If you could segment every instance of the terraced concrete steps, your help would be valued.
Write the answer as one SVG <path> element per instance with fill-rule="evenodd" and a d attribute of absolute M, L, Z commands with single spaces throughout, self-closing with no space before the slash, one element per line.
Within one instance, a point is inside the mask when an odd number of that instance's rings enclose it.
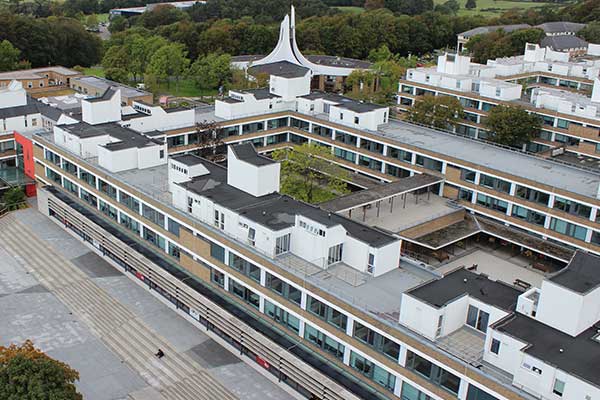
<path fill-rule="evenodd" d="M 236 400 L 235 396 L 216 380 L 201 366 L 185 354 L 179 353 L 165 340 L 138 318 L 122 304 L 97 285 L 84 273 L 63 256 L 49 246 L 27 227 L 19 222 L 14 214 L 9 214 L 0 219 L 0 245 L 17 260 L 44 286 L 81 320 L 122 360 L 147 381 L 164 400 Z M 167 354 L 160 361 L 154 355 L 159 347 Z"/>

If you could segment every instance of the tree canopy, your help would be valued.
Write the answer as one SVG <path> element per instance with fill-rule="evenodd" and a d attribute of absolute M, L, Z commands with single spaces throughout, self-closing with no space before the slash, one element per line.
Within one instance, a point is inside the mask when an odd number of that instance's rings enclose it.
<path fill-rule="evenodd" d="M 409 110 L 407 119 L 412 122 L 435 127 L 441 129 L 449 129 L 457 124 L 462 117 L 464 113 L 463 107 L 456 97 L 448 96 L 440 96 L 426 95 L 416 101 L 412 108 Z"/>
<path fill-rule="evenodd" d="M 74 384 L 79 378 L 79 373 L 66 364 L 51 358 L 39 350 L 29 340 L 19 346 L 13 344 L 8 347 L 0 346 L 0 398 L 5 399 L 34 400 L 48 400 L 52 399 L 69 400 L 82 400 L 82 395 L 78 393 Z"/>
<path fill-rule="evenodd" d="M 485 127 L 489 130 L 490 134 L 489 138 L 494 142 L 508 146 L 519 147 L 528 142 L 541 130 L 541 119 L 537 116 L 529 113 L 523 108 L 519 106 L 509 106 L 499 105 L 494 107 L 490 110 L 487 118 L 484 123 Z"/>
<path fill-rule="evenodd" d="M 318 203 L 329 200 L 338 196 L 349 193 L 346 182 L 348 172 L 333 162 L 335 159 L 328 148 L 312 143 L 306 143 L 291 149 L 280 149 L 273 152 L 273 158 L 282 162 L 281 167 L 281 180 L 280 191 L 296 199 L 310 203 Z"/>
<path fill-rule="evenodd" d="M 194 79 L 197 86 L 203 89 L 217 89 L 221 87 L 228 87 L 232 80 L 231 56 L 227 54 L 221 54 L 211 53 L 206 56 L 200 56 L 192 65 L 190 69 L 190 76 Z"/>
<path fill-rule="evenodd" d="M 0 41 L 0 72 L 9 71 L 17 69 L 21 52 L 20 50 L 16 48 L 7 40 Z"/>
<path fill-rule="evenodd" d="M 513 56 L 522 54 L 526 43 L 539 43 L 544 36 L 544 31 L 540 29 L 525 29 L 507 33 L 501 30 L 475 36 L 467 42 L 466 47 L 470 53 L 475 62 L 484 63 L 489 59 Z"/>
<path fill-rule="evenodd" d="M 582 37 L 582 38 L 591 43 L 600 44 L 600 21 L 593 21 L 588 24 L 585 28 L 578 32 L 578 36 Z"/>

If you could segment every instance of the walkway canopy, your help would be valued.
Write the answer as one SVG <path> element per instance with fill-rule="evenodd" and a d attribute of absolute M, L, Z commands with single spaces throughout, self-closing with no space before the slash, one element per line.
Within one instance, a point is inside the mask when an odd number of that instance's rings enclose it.
<path fill-rule="evenodd" d="M 427 174 L 419 174 L 411 177 L 403 178 L 393 182 L 377 186 L 328 201 L 320 204 L 320 207 L 329 211 L 337 213 L 350 212 L 354 209 L 362 207 L 364 208 L 374 203 L 379 207 L 379 202 L 390 199 L 391 207 L 393 207 L 393 198 L 404 194 L 423 189 L 427 189 L 439 183 L 443 182 L 443 178 Z"/>

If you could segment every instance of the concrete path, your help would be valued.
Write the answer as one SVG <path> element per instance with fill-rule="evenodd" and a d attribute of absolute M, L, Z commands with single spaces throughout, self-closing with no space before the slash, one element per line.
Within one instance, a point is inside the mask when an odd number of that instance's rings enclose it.
<path fill-rule="evenodd" d="M 0 257 L 8 262 L 0 262 L 0 321 L 6 313 L 22 320 L 17 325 L 0 323 L 0 344 L 4 344 L 2 333 L 10 338 L 11 330 L 19 329 L 21 334 L 13 339 L 31 338 L 52 356 L 52 349 L 60 348 L 61 354 L 79 361 L 70 364 L 81 372 L 82 381 L 108 364 L 112 368 L 105 381 L 96 382 L 83 390 L 86 399 L 120 399 L 125 394 L 134 399 L 182 400 L 187 399 L 289 399 L 294 398 L 276 386 L 159 302 L 146 292 L 35 210 L 28 209 L 0 218 Z M 11 310 L 1 308 L 5 305 L 14 306 L 17 291 L 22 296 L 27 293 L 29 299 L 38 292 L 45 298 L 39 304 L 58 299 L 67 310 L 61 310 L 61 305 L 51 308 L 57 315 L 49 317 L 48 324 L 67 318 L 58 335 L 49 334 L 50 338 L 39 337 L 38 332 L 47 330 L 45 325 L 28 331 L 22 327 L 33 315 L 23 316 L 22 308 Z M 122 388 L 109 396 L 93 392 L 103 385 L 109 391 L 113 385 Z M 159 360 L 154 355 L 159 347 L 167 355 Z M 78 346 L 90 354 L 68 354 L 77 351 Z M 110 357 L 120 359 L 121 366 Z M 36 322 L 41 313 L 34 313 Z"/>

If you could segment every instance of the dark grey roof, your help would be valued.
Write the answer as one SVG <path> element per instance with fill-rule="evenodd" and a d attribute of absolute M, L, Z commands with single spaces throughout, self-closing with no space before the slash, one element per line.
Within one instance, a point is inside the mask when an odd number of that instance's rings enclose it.
<path fill-rule="evenodd" d="M 234 62 L 247 62 L 259 60 L 265 57 L 264 55 L 237 55 L 239 56 L 235 56 L 231 57 L 231 61 Z"/>
<path fill-rule="evenodd" d="M 280 61 L 278 62 L 270 63 L 252 66 L 246 71 L 250 74 L 256 75 L 261 73 L 283 77 L 288 78 L 296 78 L 305 76 L 311 69 L 286 61 Z"/>
<path fill-rule="evenodd" d="M 15 117 L 22 116 L 39 113 L 38 107 L 34 104 L 25 104 L 27 105 L 18 106 L 14 107 L 0 108 L 0 119 L 12 118 Z"/>
<path fill-rule="evenodd" d="M 244 101 L 230 97 L 225 97 L 227 98 L 220 99 L 220 101 L 224 101 L 222 102 L 233 104 L 237 103 L 241 103 Z"/>
<path fill-rule="evenodd" d="M 0 119 L 12 118 L 22 116 L 30 115 L 39 113 L 56 122 L 63 113 L 60 109 L 50 106 L 39 101 L 38 100 L 28 96 L 26 105 L 18 106 L 14 107 L 0 108 Z"/>
<path fill-rule="evenodd" d="M 517 301 L 517 297 L 523 293 L 517 289 L 502 282 L 490 280 L 486 275 L 475 273 L 462 268 L 447 274 L 441 278 L 427 282 L 411 290 L 407 293 L 428 303 L 436 308 L 440 308 L 453 301 L 467 294 L 482 301 L 487 304 L 495 306 L 507 311 L 513 311 Z"/>
<path fill-rule="evenodd" d="M 556 21 L 554 22 L 549 22 L 541 24 L 535 26 L 535 28 L 539 28 L 543 30 L 547 33 L 575 32 L 577 32 L 582 29 L 586 26 L 586 24 L 570 22 L 566 21 Z"/>
<path fill-rule="evenodd" d="M 172 159 L 183 164 L 188 166 L 192 166 L 200 164 L 203 164 L 205 160 L 200 157 L 196 156 L 192 154 L 180 154 L 182 155 L 178 155 L 170 157 Z"/>
<path fill-rule="evenodd" d="M 574 291 L 582 294 L 600 286 L 600 257 L 592 254 L 577 250 L 567 266 L 553 276 L 549 278 L 550 281 Z"/>
<path fill-rule="evenodd" d="M 489 33 L 495 31 L 502 30 L 508 33 L 518 30 L 523 29 L 531 28 L 531 25 L 527 24 L 514 24 L 510 25 L 503 25 L 485 26 L 477 27 L 473 29 L 457 34 L 466 38 L 470 38 L 476 35 Z"/>
<path fill-rule="evenodd" d="M 576 48 L 587 48 L 588 44 L 585 40 L 573 35 L 558 35 L 556 36 L 547 36 L 541 40 L 540 46 L 545 47 L 549 47 L 557 51 L 558 51 Z"/>
<path fill-rule="evenodd" d="M 349 235 L 374 247 L 380 247 L 398 240 L 394 237 L 384 232 L 319 208 L 296 200 L 290 197 L 276 193 L 256 197 L 227 184 L 227 172 L 226 168 L 202 158 L 202 164 L 209 170 L 209 174 L 195 177 L 192 180 L 179 184 L 192 192 L 211 199 L 221 206 L 237 212 L 249 219 L 272 230 L 277 231 L 293 225 L 297 214 L 328 226 L 342 225 Z"/>
<path fill-rule="evenodd" d="M 272 164 L 276 162 L 272 159 L 258 154 L 255 149 L 252 143 L 243 143 L 230 146 L 232 150 L 238 159 L 249 163 L 256 166 L 260 166 Z"/>
<path fill-rule="evenodd" d="M 600 324 L 596 324 L 575 337 L 571 336 L 551 327 L 519 313 L 516 313 L 492 326 L 496 329 L 529 344 L 522 351 L 555 367 L 568 373 L 579 377 L 600 387 L 600 342 L 594 339 L 598 334 L 597 330 L 600 328 Z"/>
<path fill-rule="evenodd" d="M 365 69 L 369 69 L 372 65 L 372 63 L 368 61 L 350 58 L 334 56 L 326 55 L 308 55 L 304 57 L 314 64 L 329 66 L 333 67 L 348 68 Z"/>
<path fill-rule="evenodd" d="M 381 106 L 376 104 L 365 102 L 357 101 L 353 99 L 343 96 L 337 94 L 321 92 L 317 91 L 314 91 L 309 94 L 301 97 L 303 98 L 313 100 L 317 99 L 321 99 L 333 102 L 339 107 L 343 108 L 359 113 L 363 113 L 372 111 L 377 109 L 388 108 L 385 106 Z"/>
<path fill-rule="evenodd" d="M 115 123 L 108 123 L 93 125 L 83 122 L 67 125 L 61 125 L 60 128 L 80 138 L 87 138 L 107 135 L 118 140 L 117 142 L 109 143 L 103 146 L 111 150 L 119 150 L 136 147 L 139 148 L 147 146 L 153 146 L 161 143 L 160 141 L 151 139 L 131 129 L 123 127 Z"/>
<path fill-rule="evenodd" d="M 273 94 L 269 92 L 269 89 L 265 88 L 259 88 L 257 89 L 248 89 L 243 91 L 244 93 L 248 93 L 253 95 L 257 100 L 260 100 L 272 98 L 279 98 L 280 96 Z"/>
<path fill-rule="evenodd" d="M 443 181 L 443 179 L 429 174 L 416 174 L 416 175 L 395 181 L 352 193 L 320 204 L 322 208 L 335 212 L 346 210 L 375 202 L 384 199 L 431 185 Z"/>
<path fill-rule="evenodd" d="M 86 99 L 87 101 L 92 102 L 100 102 L 109 100 L 116 94 L 116 90 L 112 87 L 108 87 L 103 94 L 103 95 L 98 97 Z"/>

